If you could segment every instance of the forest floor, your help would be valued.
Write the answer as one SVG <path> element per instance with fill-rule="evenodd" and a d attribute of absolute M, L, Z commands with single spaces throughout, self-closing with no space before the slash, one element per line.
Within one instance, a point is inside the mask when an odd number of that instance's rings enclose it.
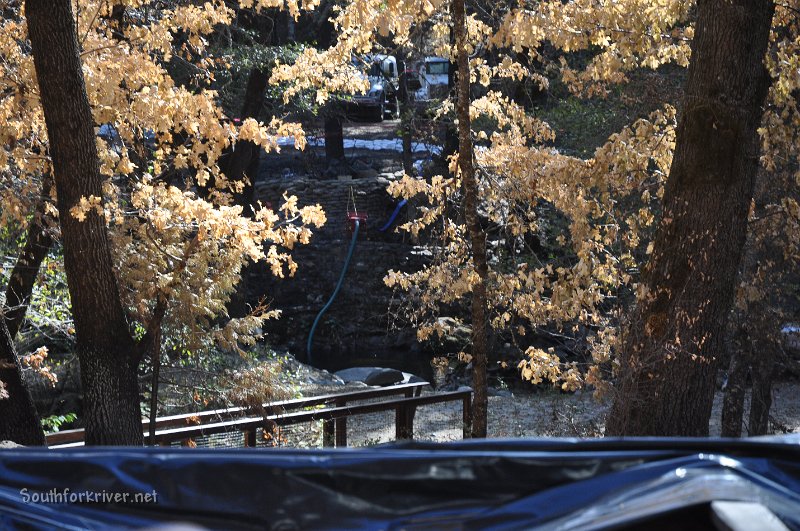
<path fill-rule="evenodd" d="M 590 390 L 566 393 L 554 388 L 532 387 L 528 390 L 515 390 L 513 394 L 505 392 L 505 396 L 489 396 L 488 435 L 493 438 L 548 437 L 602 437 L 604 433 L 604 422 L 610 404 L 608 400 L 597 401 Z M 449 402 L 419 407 L 414 419 L 414 440 L 442 442 L 462 440 L 462 415 L 460 402 Z M 771 428 L 773 434 L 800 433 L 800 382 L 792 378 L 776 383 L 773 390 L 773 405 L 771 411 Z M 352 417 L 348 419 L 348 446 L 363 446 L 395 441 L 394 411 Z M 304 396 L 351 391 L 364 388 L 363 384 L 343 384 L 328 372 L 305 365 L 289 357 L 286 366 L 295 377 L 293 382 Z M 285 433 L 288 446 L 314 447 L 321 446 L 321 426 L 306 425 L 293 427 Z M 710 436 L 720 436 L 722 393 L 717 391 L 710 426 Z M 749 407 L 748 400 L 745 404 L 745 420 Z M 437 392 L 428 388 L 422 394 Z"/>
<path fill-rule="evenodd" d="M 519 394 L 512 397 L 494 396 L 489 398 L 488 435 L 492 438 L 548 437 L 602 437 L 604 430 L 604 421 L 609 405 L 607 401 L 597 402 L 591 392 L 563 393 L 554 390 Z M 414 439 L 442 442 L 462 439 L 460 418 L 461 412 L 460 403 L 445 403 L 419 409 L 415 417 Z M 783 382 L 775 385 L 771 418 L 772 431 L 775 435 L 800 432 L 800 403 L 796 398 L 800 389 L 800 382 Z M 355 418 L 348 422 L 348 438 L 351 445 L 356 446 L 392 441 L 394 437 L 393 414 L 385 419 L 373 418 Z M 722 393 L 718 392 L 716 397 L 710 425 L 710 436 L 719 436 Z"/>
<path fill-rule="evenodd" d="M 489 398 L 488 432 L 489 438 L 527 438 L 552 437 L 590 438 L 603 436 L 604 420 L 609 403 L 598 402 L 588 393 L 564 394 L 552 391 L 506 397 L 496 396 Z M 414 439 L 419 441 L 448 442 L 462 440 L 461 407 L 460 402 L 449 402 L 419 408 L 414 418 Z M 395 441 L 394 411 L 350 417 L 347 424 L 348 447 L 362 447 Z M 772 423 L 774 435 L 800 432 L 800 405 L 790 399 L 800 388 L 797 383 L 776 384 Z M 286 427 L 281 434 L 282 446 L 312 448 L 322 446 L 322 426 L 317 423 Z M 720 426 L 719 420 L 722 394 L 718 392 L 710 428 L 710 436 L 719 436 Z"/>
<path fill-rule="evenodd" d="M 599 402 L 594 399 L 591 392 L 569 394 L 554 391 L 524 395 L 519 395 L 512 397 L 490 397 L 489 428 L 491 437 L 520 437 L 543 436 L 576 437 L 593 437 L 602 436 L 604 429 L 604 421 L 609 405 L 608 401 Z M 771 425 L 773 434 L 800 432 L 800 402 L 796 399 L 800 391 L 800 383 L 793 381 L 775 383 L 773 391 L 773 403 L 771 411 Z M 714 407 L 710 423 L 710 436 L 720 436 L 720 422 L 723 397 L 722 392 L 716 392 Z M 749 398 L 745 405 L 745 420 L 749 409 Z"/>

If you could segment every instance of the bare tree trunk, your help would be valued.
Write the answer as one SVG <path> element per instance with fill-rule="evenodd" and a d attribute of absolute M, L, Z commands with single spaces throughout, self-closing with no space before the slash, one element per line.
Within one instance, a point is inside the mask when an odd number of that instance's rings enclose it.
<path fill-rule="evenodd" d="M 459 138 L 457 128 L 454 123 L 447 123 L 444 136 L 444 143 L 442 153 L 442 158 L 446 164 L 450 157 L 455 154 L 459 146 Z M 448 94 L 455 102 L 457 95 L 457 72 L 459 68 L 458 61 L 453 61 L 452 56 L 448 66 Z M 450 30 L 450 42 L 452 46 L 456 46 L 456 29 L 454 20 L 454 25 Z M 457 2 L 462 0 L 453 0 Z"/>
<path fill-rule="evenodd" d="M 342 118 L 338 115 L 331 114 L 324 119 L 325 151 L 327 162 L 339 161 L 344 159 L 343 129 Z M 334 113 L 339 112 L 335 109 L 330 109 L 329 112 Z"/>
<path fill-rule="evenodd" d="M 44 205 L 50 189 L 48 177 L 43 186 L 43 199 L 38 203 L 28 228 L 26 244 L 12 271 L 6 291 L 6 307 L 0 319 L 0 385 L 8 396 L 4 398 L 0 397 L 0 440 L 10 440 L 26 446 L 41 446 L 46 444 L 43 430 L 29 390 L 22 379 L 21 366 L 14 345 L 14 339 L 24 320 L 32 292 L 41 264 L 52 244 L 52 239 L 46 229 Z"/>
<path fill-rule="evenodd" d="M 403 170 L 406 175 L 413 175 L 412 140 L 413 114 L 408 87 L 407 65 L 405 57 L 398 57 L 399 80 L 398 100 L 399 112 L 401 119 L 402 157 Z"/>
<path fill-rule="evenodd" d="M 748 431 L 748 436 L 767 435 L 769 432 L 769 414 L 772 402 L 772 384 L 774 363 L 771 355 L 765 352 L 758 356 L 757 360 L 753 367 L 752 378 L 752 389 Z"/>
<path fill-rule="evenodd" d="M 64 250 L 64 257 L 76 334 L 76 348 L 80 363 L 87 445 L 141 445 L 143 441 L 137 375 L 139 354 L 129 330 L 116 281 L 105 220 L 92 210 L 83 221 L 78 221 L 69 213 L 82 197 L 102 197 L 102 186 L 91 111 L 84 82 L 71 0 L 26 0 L 25 5 L 33 56 L 48 133 Z"/>
<path fill-rule="evenodd" d="M 728 379 L 724 394 L 721 424 L 721 436 L 726 437 L 741 437 L 744 414 L 744 403 L 746 391 L 746 382 L 752 358 L 751 344 L 749 340 L 744 325 L 738 327 L 734 340 L 734 353 L 731 360 Z"/>
<path fill-rule="evenodd" d="M 776 338 L 781 338 L 780 331 L 776 329 L 779 317 L 768 311 L 765 304 L 757 304 L 757 319 L 758 333 L 750 334 L 761 339 L 751 345 L 753 362 L 751 366 L 752 382 L 751 401 L 748 428 L 748 436 L 767 435 L 769 432 L 769 414 L 772 402 L 772 386 L 777 356 L 777 351 L 780 347 L 776 342 Z"/>
<path fill-rule="evenodd" d="M 3 318 L 0 319 L 0 441 L 7 440 L 26 446 L 42 446 L 46 445 L 44 434 L 30 393 L 22 379 L 20 363 L 11 338 Z"/>
<path fill-rule="evenodd" d="M 44 206 L 51 187 L 50 182 L 51 178 L 47 176 L 43 186 L 43 199 L 38 203 L 28 228 L 26 243 L 14 266 L 6 289 L 5 310 L 5 319 L 9 335 L 13 341 L 24 321 L 34 286 L 42 263 L 53 244 L 53 240 L 46 227 Z"/>
<path fill-rule="evenodd" d="M 220 167 L 222 171 L 230 182 L 241 182 L 243 187 L 241 191 L 234 194 L 235 203 L 242 206 L 244 215 L 252 217 L 254 213 L 255 193 L 255 182 L 258 176 L 260 164 L 261 148 L 253 142 L 247 141 L 237 141 L 233 149 L 224 154 Z M 267 72 L 262 69 L 254 68 L 250 71 L 240 118 L 258 118 L 263 108 L 268 80 Z M 248 263 L 242 270 L 240 283 L 227 306 L 228 314 L 235 319 L 248 315 L 247 300 L 248 282 L 248 272 L 257 266 Z"/>
<path fill-rule="evenodd" d="M 452 0 L 452 10 L 458 68 L 456 112 L 458 120 L 458 165 L 465 197 L 465 217 L 471 243 L 473 264 L 480 280 L 473 286 L 472 297 L 472 356 L 473 372 L 472 437 L 486 437 L 488 400 L 487 391 L 487 343 L 486 320 L 488 265 L 485 236 L 479 224 L 478 213 L 479 190 L 474 167 L 469 110 L 470 106 L 470 80 L 469 57 L 467 51 L 466 21 L 464 0 Z"/>
<path fill-rule="evenodd" d="M 160 324 L 156 330 L 149 349 L 149 354 L 152 372 L 149 420 L 149 427 L 148 431 L 149 437 L 149 444 L 154 447 L 157 443 L 155 438 L 158 409 L 158 398 L 160 383 L 161 351 L 161 328 Z"/>
<path fill-rule="evenodd" d="M 247 179 L 242 192 L 235 194 L 235 202 L 245 208 L 245 216 L 252 213 L 250 208 L 254 200 L 254 182 L 257 176 L 260 160 L 261 148 L 251 141 L 238 141 L 233 148 L 225 154 L 220 164 L 220 168 L 230 182 L 244 181 L 246 177 Z M 263 107 L 268 80 L 267 72 L 258 68 L 252 68 L 249 74 L 243 105 L 241 111 L 241 119 L 252 118 L 258 118 Z"/>
<path fill-rule="evenodd" d="M 617 395 L 607 422 L 606 433 L 614 435 L 666 435 L 707 436 L 717 369 L 723 354 L 724 335 L 747 228 L 747 213 L 752 199 L 760 146 L 757 132 L 770 80 L 763 61 L 768 43 L 774 4 L 764 0 L 700 0 L 697 4 L 697 20 L 682 115 L 677 130 L 675 153 L 664 196 L 664 213 L 655 237 L 653 254 L 641 281 L 647 291 L 634 312 L 622 346 Z"/>
<path fill-rule="evenodd" d="M 108 19 L 112 22 L 111 27 L 113 32 L 112 35 L 116 40 L 121 40 L 124 38 L 125 22 L 125 16 L 126 6 L 122 5 L 114 5 Z"/>

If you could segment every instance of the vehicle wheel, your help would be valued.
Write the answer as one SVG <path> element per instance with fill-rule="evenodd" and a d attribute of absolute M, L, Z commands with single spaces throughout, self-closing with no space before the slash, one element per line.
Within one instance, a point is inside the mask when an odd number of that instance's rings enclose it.
<path fill-rule="evenodd" d="M 384 120 L 385 110 L 385 102 L 382 101 L 378 107 L 375 116 L 375 118 L 377 122 L 381 122 Z"/>

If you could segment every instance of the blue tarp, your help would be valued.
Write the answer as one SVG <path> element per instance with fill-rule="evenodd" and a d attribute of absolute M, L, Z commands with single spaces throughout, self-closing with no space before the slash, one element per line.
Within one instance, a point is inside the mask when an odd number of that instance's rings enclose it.
<path fill-rule="evenodd" d="M 800 529 L 800 438 L 781 437 L 762 439 L 727 440 L 721 439 L 476 440 L 448 444 L 404 443 L 367 449 L 315 450 L 251 449 L 223 450 L 140 448 L 11 449 L 0 451 L 0 529 L 72 529 L 143 528 L 171 522 L 189 522 L 207 529 L 620 529 L 714 529 L 710 503 L 719 500 L 754 502 L 772 511 L 789 529 Z M 79 499 L 89 493 L 96 499 Z"/>

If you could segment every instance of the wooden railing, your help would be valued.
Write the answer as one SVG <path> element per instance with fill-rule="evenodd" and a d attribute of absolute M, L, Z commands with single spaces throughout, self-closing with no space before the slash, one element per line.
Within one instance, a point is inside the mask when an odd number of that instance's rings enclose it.
<path fill-rule="evenodd" d="M 242 432 L 244 447 L 256 447 L 257 429 L 272 426 L 285 426 L 316 421 L 323 421 L 323 446 L 347 447 L 347 418 L 353 416 L 395 410 L 396 439 L 407 439 L 412 437 L 415 412 L 419 406 L 456 401 L 462 401 L 462 416 L 464 437 L 468 437 L 471 414 L 471 391 L 467 390 L 421 396 L 422 389 L 428 383 L 414 383 L 382 388 L 274 402 L 266 405 L 258 412 L 249 408 L 232 408 L 157 418 L 156 422 L 155 443 L 161 445 L 186 441 L 199 437 L 238 431 Z M 84 433 L 83 429 L 58 432 L 47 436 L 48 447 L 62 447 L 83 446 Z M 143 420 L 142 425 L 146 444 L 150 444 L 148 421 Z M 382 400 L 365 404 L 347 405 L 349 403 L 371 399 Z M 391 398 L 402 394 L 404 398 Z"/>

